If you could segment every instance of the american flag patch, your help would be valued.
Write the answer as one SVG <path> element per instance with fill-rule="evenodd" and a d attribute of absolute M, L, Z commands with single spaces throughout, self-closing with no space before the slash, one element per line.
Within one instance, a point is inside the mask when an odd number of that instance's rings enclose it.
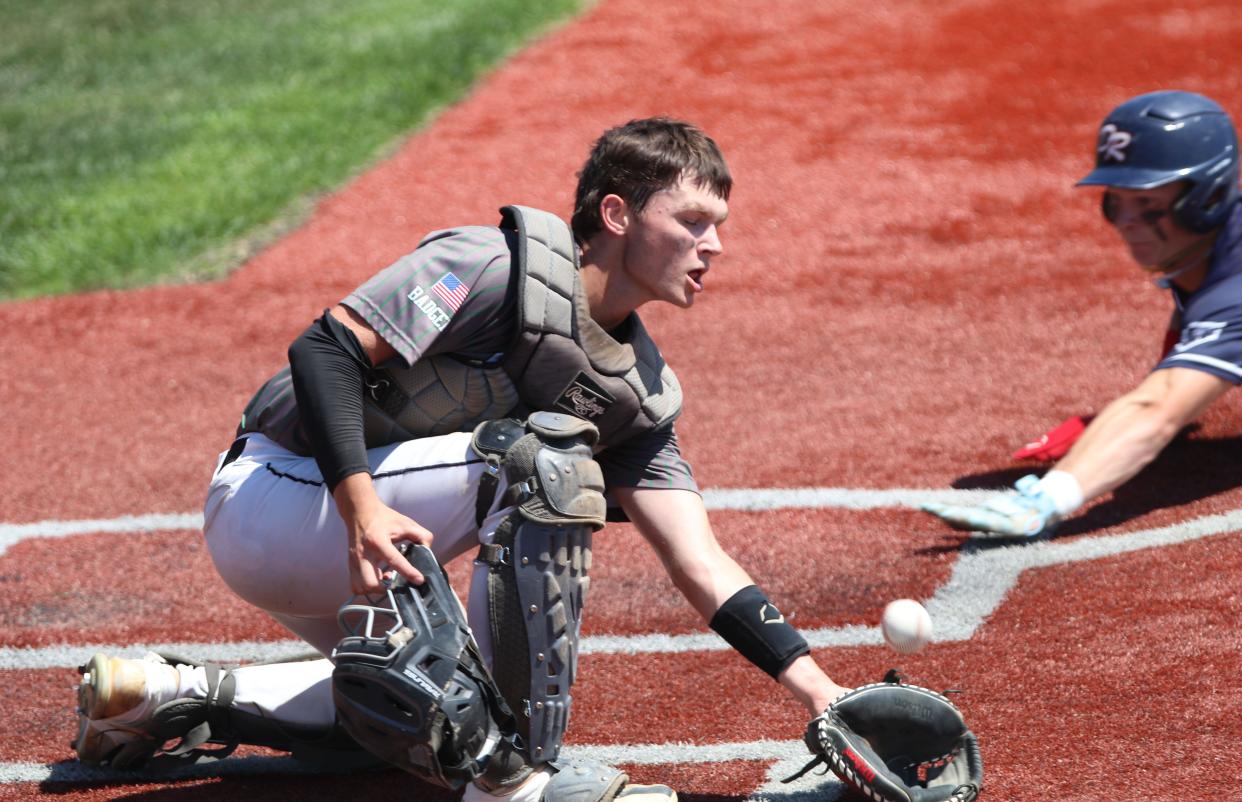
<path fill-rule="evenodd" d="M 442 299 L 447 306 L 455 312 L 468 296 L 469 287 L 459 280 L 455 275 L 450 272 L 441 277 L 431 288 L 431 293 Z"/>

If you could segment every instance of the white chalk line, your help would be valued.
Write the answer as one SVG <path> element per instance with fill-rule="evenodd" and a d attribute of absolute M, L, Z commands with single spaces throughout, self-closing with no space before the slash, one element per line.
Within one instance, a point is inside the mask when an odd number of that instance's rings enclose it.
<path fill-rule="evenodd" d="M 795 488 L 787 489 L 720 489 L 703 491 L 707 509 L 757 511 L 790 508 L 834 508 L 865 509 L 918 506 L 929 501 L 966 503 L 990 497 L 1001 491 L 896 489 L 878 490 L 836 488 Z M 282 659 L 307 652 L 305 644 L 297 640 L 215 644 L 196 642 L 168 642 L 143 645 L 102 643 L 57 645 L 38 648 L 0 647 L 0 669 L 39 669 L 76 667 L 98 651 L 123 654 L 153 650 L 193 660 L 231 662 Z M 200 529 L 202 514 L 182 513 L 68 521 L 48 521 L 26 524 L 0 524 L 0 556 L 8 546 L 29 538 L 52 538 L 95 533 L 126 533 Z M 583 654 L 635 654 L 725 650 L 731 648 L 712 632 L 675 635 L 655 633 L 633 636 L 601 636 L 585 638 L 582 647 Z M 839 628 L 808 630 L 803 633 L 814 648 L 882 644 L 877 627 L 849 626 Z"/>
<path fill-rule="evenodd" d="M 60 644 L 42 647 L 0 647 L 0 670 L 30 670 L 71 668 L 83 665 L 98 651 L 113 655 L 139 657 L 149 650 L 171 655 L 197 663 L 209 662 L 233 663 L 290 659 L 308 654 L 309 646 L 299 639 L 272 641 L 240 641 L 224 643 L 196 642 L 164 642 L 140 644 L 96 643 Z M 626 636 L 612 635 L 585 636 L 580 643 L 580 652 L 585 655 L 634 655 L 724 651 L 731 648 L 712 631 L 677 635 L 653 633 Z M 877 627 L 852 625 L 843 627 L 800 630 L 814 649 L 863 645 L 881 645 L 883 640 Z"/>
<path fill-rule="evenodd" d="M 1242 530 L 1242 509 L 1160 528 L 1060 542 L 1055 540 L 997 546 L 966 545 L 948 581 L 925 603 L 936 625 L 936 642 L 951 642 L 969 639 L 1001 603 L 1026 569 L 1088 561 Z M 748 797 L 753 802 L 829 802 L 838 798 L 844 788 L 833 778 L 811 773 L 788 785 L 779 782 L 799 769 L 809 758 L 800 740 L 715 744 L 644 744 L 571 747 L 568 755 L 617 764 L 670 764 L 755 760 L 770 761 L 763 784 Z M 0 783 L 39 782 L 76 782 L 144 779 L 158 783 L 184 776 L 290 773 L 317 771 L 286 757 L 247 757 L 187 769 L 183 774 L 136 775 L 89 767 L 72 760 L 53 764 L 0 763 Z M 942 499 L 946 491 L 874 491 L 874 496 L 848 504 L 834 503 L 844 491 L 807 489 L 782 491 L 716 491 L 709 509 L 775 509 L 784 506 L 845 506 L 856 509 L 892 506 L 916 506 L 924 500 Z M 731 648 L 712 633 L 668 634 L 656 633 L 632 636 L 598 636 L 583 638 L 583 654 L 643 654 L 725 650 Z M 183 655 L 191 659 L 244 660 L 282 658 L 306 652 L 301 641 L 151 644 L 145 647 Z M 0 648 L 0 669 L 75 667 L 95 651 L 135 651 L 133 644 L 81 644 L 29 649 Z M 138 516 L 108 521 L 62 522 L 26 536 L 58 536 L 86 531 L 132 531 L 146 520 L 151 531 L 197 527 L 194 515 L 177 516 Z M 882 638 L 877 627 L 852 625 L 802 631 L 814 648 L 881 644 Z M 970 491 L 975 500 L 991 492 Z M 169 526 L 170 519 L 182 522 L 179 526 Z M 75 529 L 82 522 L 93 528 Z M 0 545 L 7 532 L 0 530 Z"/>
<path fill-rule="evenodd" d="M 1001 491 L 940 489 L 936 490 L 904 489 L 791 488 L 787 489 L 715 489 L 702 492 L 708 510 L 760 511 L 795 508 L 839 508 L 844 509 L 917 508 L 924 503 L 973 503 L 990 498 Z M 0 556 L 10 547 L 30 538 L 55 538 L 98 533 L 137 533 L 176 530 L 194 530 L 202 528 L 203 518 L 200 512 L 166 514 L 130 515 L 107 519 L 51 520 L 20 524 L 0 523 Z"/>
<path fill-rule="evenodd" d="M 1242 509 L 1169 526 L 1121 534 L 1086 537 L 1060 542 L 1053 540 L 999 546 L 965 545 L 947 581 L 925 603 L 935 625 L 935 642 L 967 641 L 999 606 L 1025 570 L 1100 558 L 1242 530 Z M 41 669 L 77 667 L 97 652 L 139 655 L 148 649 L 176 655 L 198 662 L 212 661 L 231 662 L 282 659 L 307 653 L 307 646 L 301 640 L 224 642 L 167 642 L 142 644 L 92 643 L 60 644 L 43 647 L 0 647 L 0 669 Z M 580 648 L 584 655 L 630 655 L 722 651 L 731 648 L 712 631 L 681 634 L 649 633 L 634 635 L 599 635 L 583 637 Z M 800 630 L 813 649 L 883 644 L 878 626 L 850 625 Z"/>
<path fill-rule="evenodd" d="M 594 760 L 610 765 L 662 765 L 754 761 L 768 762 L 765 781 L 747 798 L 753 802 L 831 802 L 840 796 L 845 787 L 833 776 L 811 773 L 786 785 L 780 780 L 793 774 L 812 758 L 801 740 L 749 742 L 708 744 L 676 743 L 565 747 L 564 754 L 570 760 Z M 33 783 L 79 783 L 94 782 L 157 783 L 205 777 L 271 774 L 324 774 L 325 769 L 288 757 L 246 756 L 159 773 L 125 772 L 90 766 L 71 760 L 48 764 L 29 762 L 0 762 L 0 784 Z"/>

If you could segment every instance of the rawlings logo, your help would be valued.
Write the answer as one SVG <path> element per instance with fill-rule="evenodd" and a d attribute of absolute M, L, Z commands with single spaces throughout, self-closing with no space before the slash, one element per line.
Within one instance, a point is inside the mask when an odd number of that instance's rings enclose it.
<path fill-rule="evenodd" d="M 1099 142 L 1097 150 L 1101 160 L 1111 160 L 1123 163 L 1126 159 L 1125 149 L 1132 143 L 1132 135 L 1128 132 L 1119 130 L 1116 125 L 1110 123 L 1101 127 L 1099 135 Z"/>
<path fill-rule="evenodd" d="M 587 390 L 579 386 L 573 386 L 566 393 L 564 398 L 572 407 L 577 415 L 588 418 L 598 417 L 604 413 L 606 408 L 601 405 L 597 400 L 589 395 Z"/>
<path fill-rule="evenodd" d="M 554 406 L 561 408 L 580 418 L 591 420 L 599 418 L 604 415 L 615 400 L 611 395 L 583 372 L 579 372 L 575 378 L 565 389 L 554 403 Z"/>

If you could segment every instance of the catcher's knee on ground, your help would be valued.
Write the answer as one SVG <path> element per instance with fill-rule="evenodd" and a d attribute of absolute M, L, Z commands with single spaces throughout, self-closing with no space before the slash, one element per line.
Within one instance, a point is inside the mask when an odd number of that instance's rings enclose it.
<path fill-rule="evenodd" d="M 536 412 L 524 423 L 496 420 L 476 428 L 472 445 L 497 474 L 502 466 L 509 484 L 503 500 L 516 510 L 498 526 L 491 543 L 480 548 L 478 562 L 488 565 L 487 589 L 494 677 L 510 709 L 516 717 L 520 739 L 530 763 L 536 765 L 556 758 L 569 719 L 572 685 L 576 677 L 580 620 L 589 584 L 592 533 L 604 525 L 603 473 L 591 454 L 599 433 L 590 422 L 559 413 Z M 489 505 L 487 484 L 481 485 L 480 510 Z"/>
<path fill-rule="evenodd" d="M 82 762 L 120 769 L 161 768 L 225 758 L 240 744 L 267 746 L 322 765 L 358 767 L 377 762 L 334 724 L 318 725 L 292 724 L 233 706 L 237 681 L 234 670 L 214 664 L 197 665 L 187 660 L 150 653 L 142 659 L 127 659 L 98 654 L 80 668 L 79 703 L 79 731 L 73 746 Z M 205 673 L 205 696 L 182 696 L 179 692 L 179 667 Z"/>

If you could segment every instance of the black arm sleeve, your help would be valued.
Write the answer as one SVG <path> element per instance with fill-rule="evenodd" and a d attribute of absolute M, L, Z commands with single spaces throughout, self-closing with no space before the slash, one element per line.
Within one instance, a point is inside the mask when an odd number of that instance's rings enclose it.
<path fill-rule="evenodd" d="M 363 390 L 366 374 L 373 367 L 356 336 L 338 320 L 326 312 L 308 327 L 291 345 L 288 352 L 293 386 L 300 416 L 314 456 L 330 491 L 343 479 L 355 473 L 369 471 L 363 427 Z"/>
<path fill-rule="evenodd" d="M 809 652 L 809 646 L 804 638 L 788 623 L 780 612 L 757 586 L 751 585 L 740 590 L 723 603 L 710 622 L 710 627 L 743 656 L 775 679 L 797 658 Z"/>

